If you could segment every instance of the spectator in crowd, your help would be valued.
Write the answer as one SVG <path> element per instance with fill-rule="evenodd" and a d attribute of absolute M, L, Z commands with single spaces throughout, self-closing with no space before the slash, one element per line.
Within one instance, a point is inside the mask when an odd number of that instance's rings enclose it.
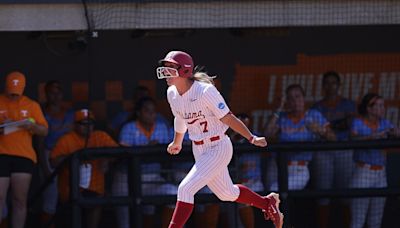
<path fill-rule="evenodd" d="M 282 142 L 291 142 L 314 141 L 322 139 L 331 140 L 337 139 L 329 126 L 329 122 L 324 118 L 320 112 L 311 109 L 309 110 L 306 109 L 304 99 L 305 93 L 302 87 L 296 83 L 286 88 L 285 95 L 282 99 L 280 106 L 273 114 L 267 124 L 265 134 L 268 137 L 275 138 Z M 288 165 L 288 188 L 291 190 L 299 190 L 305 188 L 310 178 L 310 174 L 308 166 L 313 156 L 312 152 L 306 151 L 301 152 L 291 152 L 287 153 Z M 273 155 L 268 159 L 266 189 L 273 191 L 279 190 L 278 189 L 276 156 Z M 282 110 L 285 106 L 288 110 Z M 286 96 L 287 101 L 284 100 Z"/>
<path fill-rule="evenodd" d="M 109 128 L 112 133 L 115 137 L 116 138 L 118 138 L 119 134 L 120 131 L 124 124 L 128 122 L 131 119 L 132 115 L 132 110 L 125 110 L 120 112 L 111 120 L 111 122 Z M 144 97 L 151 97 L 150 91 L 147 87 L 143 86 L 137 86 L 134 91 L 132 98 L 133 105 L 140 99 Z M 169 126 L 169 123 L 166 118 L 159 113 L 157 113 L 156 116 L 156 120 L 161 123 L 163 123 Z"/>
<path fill-rule="evenodd" d="M 143 146 L 159 144 L 166 144 L 169 140 L 169 133 L 166 125 L 156 120 L 157 116 L 155 101 L 149 97 L 142 97 L 136 102 L 134 111 L 133 120 L 125 124 L 122 128 L 120 134 L 119 141 L 122 146 Z M 161 164 L 157 162 L 143 163 L 140 169 L 142 173 L 141 176 L 142 184 L 141 186 L 143 195 L 156 195 L 160 194 L 175 195 L 177 192 L 177 186 L 169 183 L 162 177 L 161 168 Z M 119 164 L 115 172 L 112 189 L 113 195 L 120 196 L 128 196 L 127 164 Z M 117 219 L 120 228 L 130 227 L 129 222 L 128 207 L 119 207 L 117 210 Z M 153 227 L 154 220 L 155 207 L 151 205 L 144 207 L 144 227 Z M 162 227 L 168 227 L 169 221 L 172 216 L 174 206 L 165 206 L 163 210 L 161 218 Z M 157 183 L 150 183 L 152 182 L 159 182 Z"/>
<path fill-rule="evenodd" d="M 339 95 L 340 81 L 340 77 L 338 73 L 334 71 L 329 71 L 323 74 L 322 83 L 323 92 L 324 96 L 322 100 L 317 102 L 312 108 L 320 112 L 329 121 L 330 125 L 334 132 L 338 141 L 345 141 L 349 139 L 351 121 L 356 111 L 355 103 L 352 101 L 344 98 Z M 316 185 L 317 189 L 331 189 L 334 185 L 338 188 L 344 188 L 348 187 L 353 168 L 352 156 L 353 156 L 352 150 L 339 150 L 337 151 L 319 152 L 315 154 L 314 167 L 315 171 Z M 318 201 L 317 213 L 318 211 L 318 222 L 320 228 L 328 228 L 329 222 L 329 206 L 330 202 L 329 199 L 322 199 Z M 348 201 L 343 200 L 341 210 L 343 213 L 344 227 L 348 227 L 350 218 L 349 217 L 349 210 Z"/>
<path fill-rule="evenodd" d="M 51 153 L 51 165 L 55 167 L 59 166 L 68 156 L 84 148 L 111 147 L 117 147 L 118 145 L 108 134 L 102 131 L 94 130 L 95 121 L 92 112 L 87 109 L 76 110 L 74 114 L 74 130 L 62 136 L 57 142 Z M 108 163 L 107 159 L 98 159 L 94 160 L 88 161 L 80 165 L 80 186 L 81 194 L 85 197 L 98 197 L 104 195 L 104 173 L 107 171 Z M 59 198 L 63 204 L 69 200 L 69 175 L 68 166 L 65 166 L 61 171 L 58 178 L 58 186 Z M 86 227 L 91 228 L 98 228 L 101 214 L 101 207 L 94 207 L 85 209 L 86 221 Z"/>
<path fill-rule="evenodd" d="M 262 182 L 261 161 L 261 154 L 244 154 L 239 156 L 239 182 L 242 184 L 247 186 L 253 190 L 257 192 L 264 192 L 264 187 Z M 239 213 L 240 219 L 244 228 L 254 228 L 255 226 L 254 215 L 253 208 L 249 205 L 239 205 Z M 249 142 L 239 134 L 233 131 L 229 131 L 229 135 L 231 139 L 232 143 L 236 143 L 241 144 Z M 241 113 L 236 116 L 251 130 L 250 123 L 251 121 L 249 116 L 245 113 Z M 257 132 L 254 133 L 258 134 Z"/>
<path fill-rule="evenodd" d="M 384 101 L 382 97 L 377 94 L 369 93 L 363 97 L 358 110 L 360 116 L 353 119 L 351 126 L 351 137 L 355 140 L 367 140 L 382 139 L 390 137 L 400 137 L 400 129 L 395 126 L 384 118 L 385 110 Z M 384 151 L 380 149 L 364 149 L 360 150 L 355 150 L 353 157 L 356 167 L 350 182 L 350 188 L 383 188 L 387 187 L 386 165 L 386 155 Z M 384 211 L 385 197 L 375 197 L 373 198 L 356 198 L 351 201 L 351 228 L 362 228 L 366 222 L 369 228 L 380 228 Z"/>
<path fill-rule="evenodd" d="M 11 185 L 11 213 L 12 215 L 11 224 L 13 228 L 23 228 L 25 223 L 27 212 L 27 198 L 32 176 L 33 169 L 37 161 L 36 153 L 32 146 L 32 135 L 47 136 L 47 123 L 44 117 L 41 109 L 38 103 L 23 95 L 26 82 L 25 76 L 19 72 L 11 72 L 6 76 L 5 90 L 4 94 L 0 95 L 0 123 L 2 126 L 0 129 L 0 216 L 4 207 L 8 189 Z M 2 124 L 8 124 L 6 127 Z"/>
<path fill-rule="evenodd" d="M 74 111 L 63 104 L 63 91 L 60 82 L 53 80 L 47 82 L 44 88 L 46 99 L 46 101 L 43 106 L 44 115 L 49 125 L 48 136 L 39 138 L 39 152 L 41 169 L 44 181 L 51 175 L 55 168 L 50 165 L 50 154 L 56 143 L 59 138 L 66 133 L 72 130 L 74 122 Z M 41 225 L 44 227 L 51 221 L 56 212 L 58 199 L 57 182 L 56 177 L 46 189 L 43 194 L 43 200 L 41 220 Z M 50 227 L 54 227 L 54 223 L 53 225 Z"/>

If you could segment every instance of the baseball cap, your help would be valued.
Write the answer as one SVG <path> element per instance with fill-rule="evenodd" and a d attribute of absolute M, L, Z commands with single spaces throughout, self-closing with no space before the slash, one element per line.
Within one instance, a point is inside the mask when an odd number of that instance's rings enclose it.
<path fill-rule="evenodd" d="M 10 73 L 9 73 L 6 78 L 6 92 L 9 94 L 15 94 L 22 95 L 24 91 L 26 83 L 25 76 L 21 72 L 15 71 Z"/>
<path fill-rule="evenodd" d="M 88 124 L 93 123 L 95 119 L 93 114 L 90 110 L 86 109 L 82 109 L 75 111 L 74 116 L 74 118 L 75 122 L 79 123 Z"/>

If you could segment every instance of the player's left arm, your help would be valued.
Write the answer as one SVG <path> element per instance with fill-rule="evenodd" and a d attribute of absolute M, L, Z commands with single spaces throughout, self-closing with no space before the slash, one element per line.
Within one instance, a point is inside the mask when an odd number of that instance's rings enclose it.
<path fill-rule="evenodd" d="M 204 92 L 203 96 L 203 100 L 209 109 L 220 121 L 228 126 L 233 130 L 249 140 L 249 142 L 255 145 L 265 147 L 267 144 L 265 137 L 258 137 L 252 134 L 242 121 L 238 119 L 235 115 L 233 115 L 226 103 L 224 99 L 217 89 L 213 86 L 209 86 Z"/>
<path fill-rule="evenodd" d="M 249 142 L 257 146 L 260 146 L 265 147 L 267 144 L 265 137 L 260 137 L 253 135 L 243 122 L 230 112 L 220 119 L 223 123 L 227 125 L 236 132 L 243 136 L 244 137 L 249 140 Z"/>
<path fill-rule="evenodd" d="M 335 141 L 337 140 L 336 137 L 335 133 L 334 133 L 329 124 L 327 124 L 322 126 L 322 130 L 320 134 L 322 137 L 329 141 Z"/>

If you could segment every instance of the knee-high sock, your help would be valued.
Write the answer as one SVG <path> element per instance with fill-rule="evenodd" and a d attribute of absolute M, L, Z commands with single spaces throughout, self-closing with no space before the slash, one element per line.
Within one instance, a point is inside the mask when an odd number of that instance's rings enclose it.
<path fill-rule="evenodd" d="M 239 186 L 240 192 L 239 197 L 237 198 L 235 202 L 241 203 L 243 204 L 247 204 L 251 206 L 254 206 L 260 209 L 267 209 L 268 205 L 268 200 L 265 198 L 264 198 L 247 187 L 243 185 L 237 184 L 238 188 Z"/>
<path fill-rule="evenodd" d="M 194 204 L 192 204 L 180 201 L 177 201 L 175 209 L 173 214 L 172 219 L 170 223 L 169 228 L 182 228 L 186 222 L 189 218 L 193 210 Z"/>

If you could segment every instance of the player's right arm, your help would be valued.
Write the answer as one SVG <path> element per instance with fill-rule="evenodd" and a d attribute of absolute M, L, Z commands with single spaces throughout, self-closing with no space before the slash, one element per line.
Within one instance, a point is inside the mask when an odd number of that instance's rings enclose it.
<path fill-rule="evenodd" d="M 182 144 L 183 142 L 184 136 L 187 130 L 187 126 L 185 120 L 179 117 L 180 116 L 175 114 L 177 113 L 173 111 L 174 115 L 176 115 L 174 119 L 174 137 L 173 141 L 169 144 L 167 148 L 167 152 L 172 155 L 178 154 L 182 148 Z"/>
<path fill-rule="evenodd" d="M 180 133 L 176 131 L 174 133 L 174 137 L 173 141 L 169 144 L 167 148 L 167 152 L 172 155 L 176 155 L 177 154 L 181 151 L 182 147 L 182 144 L 184 136 L 185 133 Z"/>
<path fill-rule="evenodd" d="M 167 152 L 172 155 L 176 155 L 177 154 L 181 151 L 183 142 L 184 136 L 187 130 L 187 126 L 185 121 L 178 113 L 175 109 L 173 103 L 173 97 L 177 95 L 176 92 L 173 87 L 169 87 L 167 93 L 167 99 L 170 105 L 172 113 L 173 113 L 174 117 L 174 136 L 173 140 L 167 147 Z"/>
<path fill-rule="evenodd" d="M 286 97 L 284 96 L 282 96 L 279 106 L 276 110 L 270 117 L 265 127 L 264 134 L 272 139 L 276 139 L 279 131 L 280 129 L 278 123 L 278 121 L 283 110 L 285 106 L 286 102 Z"/>
<path fill-rule="evenodd" d="M 277 138 L 277 135 L 279 131 L 279 127 L 277 123 L 279 118 L 278 116 L 272 115 L 269 119 L 266 126 L 265 127 L 264 135 L 269 138 L 273 139 Z"/>

